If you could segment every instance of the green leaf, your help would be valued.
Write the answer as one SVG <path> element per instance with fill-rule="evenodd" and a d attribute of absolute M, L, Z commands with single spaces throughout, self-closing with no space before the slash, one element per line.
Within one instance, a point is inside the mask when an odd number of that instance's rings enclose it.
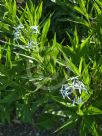
<path fill-rule="evenodd" d="M 74 51 L 78 51 L 76 50 L 78 47 L 79 41 L 79 37 L 78 36 L 76 27 L 75 26 L 74 36 L 73 43 L 74 41 L 73 47 Z"/>
<path fill-rule="evenodd" d="M 57 117 L 53 116 L 55 115 L 48 114 L 45 114 L 41 115 L 37 124 L 40 128 L 41 129 L 45 130 L 44 129 L 50 130 L 49 129 L 53 128 L 53 126 L 56 122 L 57 121 L 58 121 Z"/>
<path fill-rule="evenodd" d="M 68 108 L 69 107 L 73 107 L 72 104 L 65 101 L 63 100 L 65 99 L 62 99 L 59 97 L 51 95 L 49 95 L 50 99 L 51 99 L 64 106 Z"/>
<path fill-rule="evenodd" d="M 80 62 L 79 66 L 79 70 L 80 76 L 82 71 L 83 66 L 82 68 L 83 61 L 83 57 L 82 56 Z"/>
<path fill-rule="evenodd" d="M 85 59 L 83 62 L 83 66 L 84 68 L 82 72 L 82 74 L 83 80 L 85 84 L 89 85 L 90 83 L 89 70 L 88 71 L 89 65 L 88 63 L 88 66 L 85 62 Z"/>
<path fill-rule="evenodd" d="M 55 133 L 64 129 L 68 129 L 71 125 L 76 124 L 77 120 L 78 122 L 78 117 L 75 115 L 74 115 L 69 119 L 59 128 L 53 133 Z"/>
<path fill-rule="evenodd" d="M 88 108 L 84 110 L 84 113 L 87 115 L 95 115 L 100 114 L 98 115 L 102 114 L 102 110 L 99 109 L 95 107 L 91 106 L 88 107 Z"/>
<path fill-rule="evenodd" d="M 16 14 L 16 8 L 17 10 L 16 4 L 16 0 L 14 0 L 13 7 L 13 16 L 15 20 Z"/>
<path fill-rule="evenodd" d="M 95 1 L 94 3 L 94 7 L 98 14 L 101 14 L 101 10 L 97 3 Z M 102 4 L 102 3 L 100 4 L 101 6 Z M 98 2 L 98 1 L 97 0 L 97 2 Z"/>
<path fill-rule="evenodd" d="M 4 104 L 10 104 L 15 101 L 16 101 L 19 96 L 18 95 L 15 91 L 16 90 L 12 90 L 12 92 L 11 92 L 0 101 L 1 105 L 2 104 L 6 103 Z"/>
<path fill-rule="evenodd" d="M 47 34 L 50 26 L 50 16 L 46 21 L 43 27 L 41 38 L 41 44 L 43 45 L 45 42 L 47 38 Z"/>
<path fill-rule="evenodd" d="M 30 24 L 30 26 L 34 25 L 38 25 L 33 23 L 35 23 L 34 20 L 34 16 L 33 18 L 34 15 L 35 7 L 31 1 L 30 2 L 31 7 L 30 8 L 26 2 L 26 16 L 29 18 L 27 18 Z M 32 12 L 32 10 L 33 10 L 33 11 Z"/>
<path fill-rule="evenodd" d="M 2 49 L 0 45 L 0 60 L 1 62 L 2 54 Z"/>
<path fill-rule="evenodd" d="M 74 42 L 72 38 L 68 32 L 66 32 L 67 35 L 71 43 L 72 47 L 74 46 Z M 71 47 L 70 46 L 70 48 L 71 48 Z"/>
<path fill-rule="evenodd" d="M 74 57 L 75 55 L 75 53 L 72 47 L 68 46 L 63 46 L 61 47 L 62 51 L 66 54 L 66 56 L 70 57 L 68 56 Z"/>
<path fill-rule="evenodd" d="M 8 47 L 6 54 L 6 65 L 8 68 L 8 65 L 11 69 L 12 67 L 11 54 L 11 50 L 9 46 Z"/>
<path fill-rule="evenodd" d="M 97 126 L 95 121 L 93 121 L 91 127 L 91 132 L 93 135 L 94 136 L 100 136 L 98 130 L 97 131 Z"/>
<path fill-rule="evenodd" d="M 86 120 L 88 119 L 83 119 L 83 117 L 81 122 L 80 129 L 80 136 L 88 136 L 89 130 L 89 125 Z"/>
<path fill-rule="evenodd" d="M 76 113 L 80 116 L 83 116 L 84 114 L 82 110 L 81 110 L 79 106 L 78 109 Z"/>
<path fill-rule="evenodd" d="M 88 136 L 90 132 L 92 135 L 93 136 L 100 136 L 99 131 L 97 128 L 97 125 L 95 121 L 93 121 L 92 117 L 83 117 L 82 120 L 81 124 L 80 127 L 81 125 L 80 130 L 80 135 L 83 136 Z"/>
<path fill-rule="evenodd" d="M 79 73 L 78 68 L 74 65 L 70 59 L 66 58 L 66 61 L 60 60 L 62 59 L 57 59 L 56 63 L 57 62 L 59 64 L 63 66 L 65 66 L 65 67 L 70 69 L 70 72 L 71 70 L 74 74 L 79 75 Z"/>
<path fill-rule="evenodd" d="M 37 5 L 36 12 L 36 17 L 35 21 L 37 21 L 36 25 L 37 24 L 38 24 L 42 14 L 42 1 L 41 3 L 38 7 Z"/>
<path fill-rule="evenodd" d="M 82 9 L 80 7 L 76 6 L 75 5 L 74 10 L 75 10 L 81 14 L 84 15 L 84 13 Z"/>
<path fill-rule="evenodd" d="M 80 55 L 81 56 L 83 56 L 87 54 L 87 49 L 89 45 L 89 41 L 91 36 L 90 36 L 84 40 L 81 44 L 79 49 Z"/>
<path fill-rule="evenodd" d="M 99 91 L 98 96 L 93 103 L 93 106 L 96 107 L 101 108 L 102 106 L 102 95 L 101 91 Z M 98 91 L 98 90 L 97 89 L 97 91 Z"/>

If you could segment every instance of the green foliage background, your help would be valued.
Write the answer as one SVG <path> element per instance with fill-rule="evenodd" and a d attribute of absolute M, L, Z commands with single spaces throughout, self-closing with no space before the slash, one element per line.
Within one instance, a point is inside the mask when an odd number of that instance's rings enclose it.
<path fill-rule="evenodd" d="M 29 0 L 20 4 L 14 0 L 0 0 L 0 122 L 9 123 L 15 119 L 28 123 L 32 123 L 36 128 L 47 130 L 53 130 L 56 135 L 67 135 L 66 132 L 68 132 L 73 128 L 77 128 L 81 136 L 101 136 L 102 132 L 102 71 L 102 4 L 101 0 L 45 0 L 33 1 Z M 60 91 L 62 84 L 66 83 L 70 77 L 74 77 L 78 76 L 81 81 L 87 86 L 88 90 L 88 94 L 82 93 L 81 97 L 84 99 L 84 102 L 85 103 L 73 106 L 67 98 L 65 99 L 61 96 Z M 39 33 L 33 33 L 31 29 L 32 26 L 37 26 Z M 17 40 L 14 38 L 16 30 L 20 34 Z M 22 29 L 18 29 L 19 25 L 23 25 Z"/>

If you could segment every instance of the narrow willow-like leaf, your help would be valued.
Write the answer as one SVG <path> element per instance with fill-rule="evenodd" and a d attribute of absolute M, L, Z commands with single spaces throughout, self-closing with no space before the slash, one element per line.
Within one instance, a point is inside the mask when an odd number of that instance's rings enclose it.
<path fill-rule="evenodd" d="M 12 67 L 11 54 L 11 50 L 9 46 L 8 47 L 6 55 L 6 66 L 12 68 Z"/>
<path fill-rule="evenodd" d="M 13 7 L 13 16 L 15 19 L 16 15 L 16 8 L 17 10 L 16 4 L 16 0 L 14 0 Z"/>
<path fill-rule="evenodd" d="M 81 76 L 83 66 L 82 63 L 83 65 L 83 60 L 82 56 L 80 61 L 79 68 L 79 72 Z"/>
<path fill-rule="evenodd" d="M 84 113 L 87 115 L 97 115 L 97 114 L 101 115 L 102 114 L 102 110 L 99 109 L 95 107 L 91 106 L 88 107 L 88 108 L 84 110 Z"/>
<path fill-rule="evenodd" d="M 1 44 L 0 46 L 0 62 L 2 57 L 2 53 Z"/>
<path fill-rule="evenodd" d="M 41 1 L 41 3 L 36 9 L 36 20 L 38 21 L 37 24 L 38 24 L 42 14 L 42 7 L 43 3 Z"/>
<path fill-rule="evenodd" d="M 81 43 L 80 48 L 81 49 L 79 49 L 81 54 L 83 54 L 84 53 L 85 55 L 86 51 L 85 49 L 87 48 L 88 44 L 89 41 L 91 36 L 90 36 L 87 38 Z"/>
<path fill-rule="evenodd" d="M 73 107 L 72 104 L 67 102 L 67 103 L 62 99 L 60 97 L 49 95 L 50 98 L 55 101 L 64 106 L 68 108 L 69 107 Z"/>
<path fill-rule="evenodd" d="M 94 136 L 100 136 L 101 132 L 100 134 L 99 129 L 97 129 L 97 125 L 95 121 L 92 120 L 92 117 L 86 117 L 88 116 L 84 117 L 83 116 L 82 121 L 80 127 L 80 135 L 82 136 L 86 136 L 90 133 Z"/>
<path fill-rule="evenodd" d="M 73 64 L 71 60 L 67 59 L 67 61 L 64 61 L 60 59 L 56 59 L 58 60 L 56 62 L 63 66 L 67 68 L 70 68 L 68 69 L 74 73 L 74 74 L 79 75 L 79 72 L 77 67 Z"/>
<path fill-rule="evenodd" d="M 47 38 L 47 34 L 50 26 L 50 16 L 46 21 L 43 27 L 41 38 L 41 42 L 42 46 L 43 44 L 46 40 L 45 39 Z"/>
<path fill-rule="evenodd" d="M 84 63 L 83 67 L 84 67 L 82 74 L 83 79 L 85 84 L 89 85 L 90 83 L 90 79 L 88 67 L 90 66 L 86 64 L 84 60 L 83 64 Z"/>
<path fill-rule="evenodd" d="M 70 126 L 71 125 L 76 123 L 78 119 L 79 118 L 75 115 L 74 115 L 69 119 L 67 120 L 69 121 L 67 121 L 59 128 L 53 133 L 55 133 L 64 129 L 68 129 Z"/>

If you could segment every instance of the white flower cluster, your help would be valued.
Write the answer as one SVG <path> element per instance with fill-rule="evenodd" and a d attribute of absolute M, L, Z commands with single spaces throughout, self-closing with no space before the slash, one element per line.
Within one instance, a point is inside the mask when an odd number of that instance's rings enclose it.
<path fill-rule="evenodd" d="M 32 35 L 35 34 L 39 34 L 38 26 L 30 26 L 31 32 L 30 36 L 30 40 L 28 42 L 28 46 L 27 44 L 26 48 L 30 48 L 29 49 L 38 45 L 37 41 L 33 41 L 32 39 Z"/>
<path fill-rule="evenodd" d="M 22 29 L 24 28 L 23 24 L 21 24 L 16 27 L 13 28 L 15 29 L 14 36 L 15 41 L 16 40 L 20 38 Z M 30 26 L 31 34 L 32 37 L 32 34 L 39 34 L 38 26 Z"/>
<path fill-rule="evenodd" d="M 61 90 L 60 91 L 64 99 L 67 97 L 69 100 L 72 100 L 74 106 L 75 102 L 77 104 L 83 103 L 82 98 L 81 100 L 81 95 L 82 91 L 85 91 L 87 94 L 87 89 L 85 85 L 80 81 L 79 81 L 78 77 L 73 77 L 68 80 L 69 81 L 68 84 L 63 84 Z M 76 93 L 77 97 L 75 95 Z M 74 95 L 74 100 L 73 98 Z"/>
<path fill-rule="evenodd" d="M 15 29 L 14 36 L 14 40 L 16 40 L 20 39 L 21 35 L 21 31 L 24 27 L 21 23 L 21 25 L 17 25 L 19 26 L 14 28 Z"/>
<path fill-rule="evenodd" d="M 38 26 L 34 25 L 36 26 L 30 26 L 30 31 L 29 31 L 25 29 L 27 31 L 30 36 L 29 40 L 28 41 L 28 45 L 25 47 L 29 49 L 36 46 L 37 45 L 38 45 L 37 41 L 34 41 L 33 37 L 32 39 L 33 34 L 39 34 L 39 31 Z M 21 24 L 16 27 L 13 28 L 15 29 L 14 36 L 14 40 L 16 41 L 20 39 L 22 35 L 22 29 L 25 27 L 23 26 L 25 25 Z"/>

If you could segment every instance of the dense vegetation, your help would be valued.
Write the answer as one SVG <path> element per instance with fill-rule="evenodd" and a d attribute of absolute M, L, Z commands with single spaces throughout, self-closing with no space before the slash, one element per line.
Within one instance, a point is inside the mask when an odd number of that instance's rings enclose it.
<path fill-rule="evenodd" d="M 25 123 L 31 123 L 38 129 L 50 130 L 57 135 L 64 135 L 68 136 L 68 131 L 76 129 L 81 136 L 101 136 L 102 132 L 102 1 L 100 0 L 38 0 L 40 1 L 29 0 L 21 2 L 13 0 L 0 0 L 0 122 L 5 123 L 9 123 L 15 119 Z"/>

